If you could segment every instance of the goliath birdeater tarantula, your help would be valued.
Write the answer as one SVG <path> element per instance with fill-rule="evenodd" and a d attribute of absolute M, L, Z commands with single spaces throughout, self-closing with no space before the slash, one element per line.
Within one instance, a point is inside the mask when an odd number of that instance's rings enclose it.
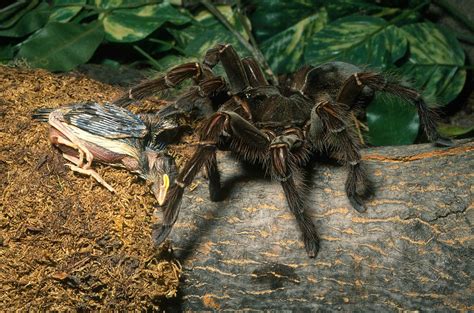
<path fill-rule="evenodd" d="M 261 165 L 282 187 L 290 209 L 294 215 L 301 230 L 306 250 L 310 257 L 316 257 L 319 247 L 319 241 L 315 225 L 307 213 L 301 172 L 313 153 L 323 152 L 348 167 L 348 173 L 345 188 L 350 203 L 359 212 L 365 212 L 363 200 L 370 194 L 370 184 L 362 165 L 360 152 L 361 144 L 356 134 L 351 115 L 360 99 L 376 91 L 388 92 L 408 100 L 416 106 L 424 132 L 430 141 L 449 146 L 449 141 L 440 137 L 436 129 L 436 114 L 427 106 L 422 97 L 416 90 L 403 85 L 395 78 L 371 71 L 362 71 L 356 66 L 340 62 L 331 62 L 317 67 L 305 66 L 283 82 L 280 87 L 268 84 L 260 67 L 253 58 L 240 58 L 231 45 L 218 45 L 206 53 L 203 63 L 188 63 L 172 68 L 166 75 L 139 85 L 131 89 L 114 103 L 122 106 L 149 96 L 158 91 L 174 87 L 185 79 L 192 78 L 198 83 L 175 101 L 174 108 L 188 110 L 196 105 L 209 111 L 217 101 L 217 112 L 209 112 L 198 131 L 200 141 L 193 155 L 182 168 L 168 193 L 164 208 L 164 223 L 153 236 L 156 244 L 163 243 L 177 219 L 184 190 L 204 165 L 208 173 L 210 198 L 215 202 L 219 197 L 221 185 L 216 158 L 216 149 L 231 150 L 245 160 Z M 224 68 L 228 81 L 214 75 L 213 68 L 220 62 Z M 162 112 L 170 112 L 169 107 Z"/>

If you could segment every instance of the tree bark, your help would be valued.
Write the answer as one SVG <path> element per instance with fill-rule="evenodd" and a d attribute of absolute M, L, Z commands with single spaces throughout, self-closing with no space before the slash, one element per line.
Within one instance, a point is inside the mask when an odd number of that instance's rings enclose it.
<path fill-rule="evenodd" d="M 318 309 L 380 311 L 429 309 L 442 310 L 474 310 L 474 301 L 472 289 L 473 263 L 473 212 L 472 193 L 474 142 L 458 141 L 453 148 L 436 148 L 429 144 L 365 149 L 363 159 L 375 187 L 374 197 L 367 201 L 367 213 L 359 213 L 350 206 L 344 191 L 346 169 L 331 163 L 315 163 L 309 195 L 310 213 L 318 229 L 322 245 L 316 259 L 307 258 L 294 217 L 289 211 L 280 185 L 243 168 L 225 153 L 218 154 L 219 164 L 227 196 L 224 201 L 214 203 L 209 200 L 206 180 L 200 177 L 196 181 L 198 185 L 186 190 L 181 209 L 181 214 L 170 236 L 176 255 L 184 266 L 182 283 L 178 299 L 169 304 L 169 309 L 192 310 L 212 309 L 287 310 L 314 310 Z"/>

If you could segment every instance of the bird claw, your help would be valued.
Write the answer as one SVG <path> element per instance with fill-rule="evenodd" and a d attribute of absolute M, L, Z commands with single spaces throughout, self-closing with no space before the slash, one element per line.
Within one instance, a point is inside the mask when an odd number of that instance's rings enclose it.
<path fill-rule="evenodd" d="M 91 153 L 87 150 L 85 151 L 86 157 L 86 159 L 87 161 L 83 168 L 88 169 L 91 167 L 93 161 L 93 157 L 92 153 Z"/>
<path fill-rule="evenodd" d="M 115 189 L 106 182 L 105 181 L 97 172 L 89 168 L 83 168 L 73 164 L 69 163 L 68 163 L 64 165 L 68 166 L 72 171 L 73 171 L 90 176 L 92 176 L 99 183 L 109 190 L 110 192 L 115 193 L 116 193 Z"/>

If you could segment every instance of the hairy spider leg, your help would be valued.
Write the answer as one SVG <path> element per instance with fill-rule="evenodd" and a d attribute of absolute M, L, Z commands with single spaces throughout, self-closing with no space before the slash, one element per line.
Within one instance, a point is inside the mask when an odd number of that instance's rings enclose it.
<path fill-rule="evenodd" d="M 186 79 L 193 78 L 199 81 L 203 76 L 203 70 L 201 65 L 196 62 L 190 62 L 174 67 L 163 76 L 158 78 L 141 83 L 133 87 L 113 102 L 113 104 L 123 107 L 127 106 L 135 101 L 144 99 L 149 97 L 156 93 L 170 88 L 174 88 Z"/>
<path fill-rule="evenodd" d="M 266 80 L 263 72 L 257 61 L 252 57 L 247 57 L 242 59 L 242 63 L 248 80 L 251 87 L 258 87 L 269 86 L 269 84 L 267 80 Z"/>
<path fill-rule="evenodd" d="M 245 74 L 240 59 L 231 45 L 217 45 L 206 53 L 203 63 L 191 62 L 177 66 L 168 71 L 165 75 L 152 80 L 146 81 L 133 87 L 112 103 L 119 106 L 126 106 L 137 100 L 141 100 L 149 97 L 156 93 L 170 88 L 174 88 L 186 79 L 193 78 L 200 83 L 196 93 L 208 95 L 209 91 L 205 92 L 205 87 L 216 78 L 211 70 L 222 59 L 228 66 L 237 68 L 234 79 L 233 74 L 226 70 L 226 74 L 231 75 L 230 80 L 246 79 Z M 230 64 L 237 59 L 236 65 Z M 223 81 L 219 77 L 218 80 Z"/>
<path fill-rule="evenodd" d="M 251 87 L 264 86 L 268 85 L 260 68 L 255 60 L 250 58 L 241 60 L 234 48 L 230 45 L 224 45 L 220 44 L 208 50 L 201 65 L 195 63 L 202 72 L 198 76 L 198 85 L 192 87 L 185 93 L 176 99 L 173 104 L 163 109 L 159 112 L 160 116 L 167 116 L 173 114 L 191 111 L 195 107 L 199 107 L 204 116 L 210 116 L 214 111 L 210 99 L 211 96 L 219 91 L 227 91 L 227 86 L 226 82 L 222 77 L 214 76 L 212 69 L 221 61 L 229 80 L 230 86 L 229 95 L 233 97 L 233 100 L 241 106 L 251 121 L 251 116 L 250 109 L 247 102 L 235 95 Z M 146 92 L 142 92 L 143 95 L 149 96 L 153 93 L 164 89 L 156 88 L 164 85 L 153 83 L 147 85 Z M 139 89 L 140 85 L 131 89 L 133 94 L 133 89 Z M 173 68 L 169 73 L 174 72 Z M 163 77 L 156 80 L 163 80 Z"/>
<path fill-rule="evenodd" d="M 298 70 L 298 71 L 294 73 L 293 77 L 291 78 L 289 88 L 292 90 L 298 91 L 299 93 L 303 93 L 306 88 L 308 84 L 308 73 L 314 68 L 311 66 L 306 65 Z"/>
<path fill-rule="evenodd" d="M 326 151 L 339 162 L 348 167 L 348 176 L 345 185 L 346 194 L 351 204 L 357 211 L 362 212 L 367 211 L 363 203 L 363 199 L 368 197 L 371 193 L 371 184 L 361 163 L 361 158 L 360 154 L 361 144 L 354 130 L 350 116 L 350 109 L 346 104 L 337 102 L 332 99 L 329 94 L 324 94 L 316 104 L 311 113 L 311 118 L 309 128 L 309 136 L 311 141 L 319 151 Z"/>
<path fill-rule="evenodd" d="M 54 110 L 49 116 L 48 121 L 51 126 L 55 128 L 63 135 L 68 139 L 67 143 L 62 143 L 64 144 L 78 150 L 79 156 L 79 161 L 77 166 L 86 169 L 90 168 L 93 161 L 93 155 L 82 143 L 62 122 L 63 118 L 63 114 L 62 110 Z M 84 165 L 84 154 L 87 161 Z M 58 140 L 61 140 L 62 136 L 57 136 Z"/>
<path fill-rule="evenodd" d="M 175 184 L 169 191 L 165 203 L 163 215 L 163 223 L 160 230 L 154 232 L 153 238 L 156 245 L 161 244 L 167 237 L 179 214 L 180 204 L 185 187 L 191 183 L 203 165 L 206 165 L 209 177 L 209 188 L 211 200 L 215 200 L 219 198 L 220 188 L 221 188 L 216 159 L 216 151 L 219 137 L 225 135 L 232 135 L 232 139 L 239 143 L 249 143 L 245 146 L 242 145 L 242 152 L 243 156 L 259 158 L 263 158 L 265 152 L 269 142 L 267 136 L 239 115 L 233 112 L 217 112 L 208 119 L 205 124 L 200 133 L 200 141 L 196 150 L 190 160 L 188 160 L 176 178 Z"/>
<path fill-rule="evenodd" d="M 131 88 L 113 103 L 119 106 L 126 106 L 135 101 L 144 99 L 149 97 L 156 93 L 170 88 L 174 88 L 186 79 L 193 78 L 198 84 L 189 88 L 190 89 L 157 113 L 162 118 L 172 115 L 189 112 L 196 107 L 200 109 L 202 115 L 209 116 L 215 111 L 212 105 L 212 97 L 222 91 L 227 91 L 225 80 L 221 77 L 213 75 L 212 68 L 215 64 L 211 65 L 207 58 L 213 55 L 206 56 L 202 64 L 196 62 L 188 63 L 174 67 L 163 76 L 149 81 L 144 82 Z"/>
<path fill-rule="evenodd" d="M 216 111 L 213 109 L 211 98 L 214 94 L 226 89 L 226 81 L 221 77 L 217 76 L 204 79 L 197 84 L 199 85 L 190 87 L 185 93 L 181 95 L 172 103 L 159 111 L 158 113 L 161 118 L 167 117 L 167 116 L 186 112 L 190 112 L 195 108 L 199 108 L 202 115 L 207 117 Z"/>
<path fill-rule="evenodd" d="M 344 83 L 337 97 L 337 102 L 344 103 L 352 107 L 357 97 L 362 91 L 362 89 L 366 86 L 376 91 L 381 91 L 390 93 L 407 100 L 416 106 L 422 127 L 429 141 L 441 146 L 451 146 L 452 142 L 448 139 L 441 136 L 437 131 L 436 122 L 438 119 L 438 114 L 428 106 L 421 94 L 414 89 L 404 86 L 400 80 L 395 77 L 386 77 L 380 73 L 372 72 L 361 72 L 352 74 Z"/>
<path fill-rule="evenodd" d="M 250 105 L 245 98 L 245 93 L 253 88 L 260 87 L 264 87 L 269 85 L 265 78 L 263 73 L 256 60 L 250 57 L 243 59 L 241 59 L 232 45 L 226 44 L 228 45 L 219 44 L 207 52 L 203 63 L 211 69 L 220 62 L 224 68 L 227 77 L 229 82 L 229 89 L 228 94 L 232 97 L 232 101 L 223 105 L 221 109 L 223 111 L 227 110 L 229 104 L 232 110 L 235 109 L 235 103 L 239 106 L 248 121 L 252 121 L 253 117 Z"/>
<path fill-rule="evenodd" d="M 227 76 L 230 87 L 230 93 L 233 95 L 237 94 L 249 88 L 250 84 L 247 76 L 241 59 L 235 50 L 232 46 L 228 44 L 224 45 L 221 44 L 209 50 L 206 54 L 204 62 L 209 68 L 213 68 L 220 61 L 224 69 Z"/>
<path fill-rule="evenodd" d="M 288 163 L 292 156 L 290 151 L 297 143 L 301 145 L 301 140 L 294 134 L 289 134 L 274 138 L 269 147 L 270 151 L 266 151 L 258 158 L 265 158 L 264 155 L 270 155 L 272 166 L 272 174 L 280 181 L 289 205 L 291 211 L 295 216 L 299 226 L 303 234 L 303 239 L 307 252 L 310 257 L 315 257 L 319 249 L 319 241 L 315 226 L 306 211 L 302 192 L 296 186 L 293 172 L 297 171 L 297 166 Z M 261 69 L 255 59 L 249 58 L 240 59 L 237 53 L 233 47 L 229 45 L 218 45 L 206 56 L 213 61 L 212 67 L 220 60 L 228 77 L 230 86 L 230 91 L 234 95 L 233 99 L 243 110 L 246 114 L 249 120 L 252 120 L 252 111 L 246 100 L 237 95 L 252 88 L 269 86 Z M 208 165 L 207 169 L 209 174 L 211 198 L 218 188 L 212 187 L 218 183 L 211 183 L 213 175 L 215 176 L 214 181 L 218 181 L 218 171 L 214 159 Z M 240 153 L 250 154 L 248 157 L 253 158 L 252 153 L 246 152 L 246 145 L 250 144 L 248 140 L 240 141 L 239 139 L 237 144 L 234 143 L 234 147 Z M 247 127 L 240 126 L 244 131 L 250 124 L 238 115 L 240 124 L 246 122 Z M 235 130 L 232 134 L 236 135 L 239 131 Z M 305 157 L 300 157 L 300 159 L 305 159 Z M 239 120 L 234 118 L 235 121 Z"/>
<path fill-rule="evenodd" d="M 170 191 L 165 205 L 163 223 L 160 229 L 153 233 L 154 243 L 160 245 L 169 234 L 178 216 L 184 188 L 190 184 L 202 166 L 206 166 L 209 177 L 209 191 L 211 200 L 218 200 L 221 188 L 219 172 L 216 159 L 216 151 L 220 136 L 231 136 L 233 149 L 244 158 L 252 162 L 260 161 L 264 165 L 266 156 L 271 155 L 272 171 L 272 176 L 280 181 L 291 211 L 295 216 L 303 235 L 303 239 L 309 257 L 315 257 L 319 249 L 319 240 L 315 226 L 307 213 L 302 192 L 297 186 L 293 175 L 301 162 L 291 162 L 288 160 L 303 160 L 301 156 L 294 158 L 291 154 L 290 150 L 303 142 L 293 134 L 283 135 L 270 142 L 268 135 L 263 132 L 239 115 L 233 112 L 224 111 L 215 113 L 205 124 L 201 129 L 200 140 L 197 150 L 191 158 L 185 165 L 175 181 L 175 185 Z"/>
<path fill-rule="evenodd" d="M 78 166 L 79 162 L 80 162 L 79 158 L 63 153 L 63 157 L 67 160 L 73 163 L 71 165 L 70 163 L 64 164 L 67 166 L 73 171 L 90 176 L 91 176 L 96 179 L 97 183 L 98 182 L 105 187 L 110 191 L 114 193 L 116 192 L 114 188 L 107 183 L 97 172 L 90 168 L 89 169 L 85 169 Z M 64 144 L 63 140 L 58 140 L 59 143 Z"/>
<path fill-rule="evenodd" d="M 437 145 L 446 146 L 452 145 L 451 141 L 440 136 L 436 127 L 436 122 L 438 117 L 435 111 L 428 107 L 428 106 L 420 93 L 409 87 L 403 86 L 401 81 L 394 77 L 386 77 L 380 73 L 372 72 L 360 72 L 353 74 L 346 79 L 338 93 L 336 102 L 346 104 L 349 110 L 352 108 L 357 98 L 365 86 L 369 87 L 373 90 L 387 92 L 408 100 L 417 108 L 423 130 L 429 140 Z M 348 155 L 346 160 L 350 165 L 348 178 L 346 182 L 346 191 L 351 202 L 356 207 L 361 204 L 361 197 L 364 193 L 369 192 L 370 188 L 365 182 L 368 181 L 365 172 L 354 154 L 353 156 Z M 349 142 L 355 142 L 355 135 L 347 135 L 345 141 L 345 146 L 350 146 L 354 147 L 345 151 L 360 150 L 356 145 L 350 145 Z"/>
<path fill-rule="evenodd" d="M 319 239 L 316 228 L 307 211 L 307 205 L 301 180 L 298 185 L 296 180 L 300 179 L 298 163 L 306 162 L 309 151 L 303 147 L 304 141 L 299 132 L 294 132 L 278 136 L 273 139 L 269 147 L 269 151 L 272 176 L 279 181 L 284 191 L 290 211 L 292 212 L 296 219 L 303 236 L 303 240 L 308 256 L 312 258 L 316 257 L 319 250 Z"/>
<path fill-rule="evenodd" d="M 230 94 L 234 95 L 247 89 L 251 86 L 261 86 L 268 85 L 260 68 L 255 60 L 251 59 L 242 61 L 235 50 L 231 45 L 226 45 L 220 44 L 207 51 L 202 64 L 195 62 L 187 63 L 174 67 L 163 76 L 152 80 L 146 81 L 133 87 L 113 102 L 113 104 L 124 107 L 137 100 L 141 100 L 149 97 L 158 92 L 175 87 L 186 79 L 193 78 L 198 82 L 198 85 L 190 88 L 188 92 L 177 99 L 174 104 L 170 105 L 161 112 L 162 116 L 176 113 L 180 111 L 188 111 L 192 108 L 194 100 L 202 106 L 204 111 L 204 115 L 208 114 L 210 106 L 205 100 L 218 90 L 222 90 L 226 85 L 224 78 L 216 77 L 211 70 L 221 61 L 228 78 L 230 86 Z"/>

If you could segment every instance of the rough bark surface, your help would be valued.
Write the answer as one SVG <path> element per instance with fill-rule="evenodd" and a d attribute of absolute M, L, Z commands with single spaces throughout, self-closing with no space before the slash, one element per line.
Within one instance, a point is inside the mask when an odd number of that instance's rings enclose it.
<path fill-rule="evenodd" d="M 314 310 L 318 309 L 380 311 L 431 309 L 443 311 L 458 310 L 474 310 L 473 285 L 473 208 L 472 197 L 474 142 L 459 142 L 452 148 L 436 148 L 429 144 L 368 149 L 364 151 L 364 160 L 375 186 L 375 195 L 367 203 L 367 213 L 359 213 L 351 208 L 344 191 L 345 169 L 333 164 L 316 162 L 310 192 L 310 212 L 321 236 L 321 249 L 316 259 L 308 259 L 294 219 L 288 208 L 280 185 L 242 168 L 239 163 L 224 153 L 218 156 L 224 184 L 228 193 L 225 201 L 212 203 L 209 199 L 206 181 L 202 177 L 185 194 L 179 219 L 170 236 L 177 256 L 184 266 L 181 290 L 177 300 L 169 304 L 169 310 L 238 309 Z"/>

